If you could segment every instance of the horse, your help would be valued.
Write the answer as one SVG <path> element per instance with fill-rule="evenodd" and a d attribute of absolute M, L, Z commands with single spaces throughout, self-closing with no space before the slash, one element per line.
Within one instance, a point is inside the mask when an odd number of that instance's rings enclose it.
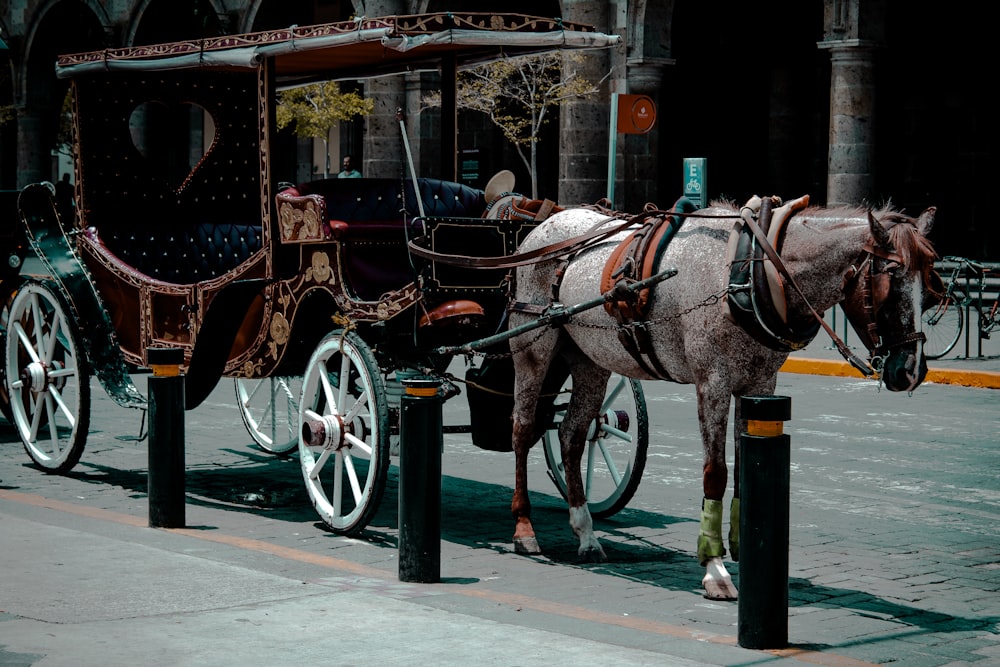
<path fill-rule="evenodd" d="M 733 265 L 731 236 L 743 226 L 748 210 L 729 202 L 712 202 L 708 207 L 679 217 L 683 220 L 654 268 L 675 267 L 678 276 L 651 287 L 643 320 L 631 325 L 604 307 L 582 311 L 540 333 L 513 335 L 510 341 L 515 371 L 512 447 L 517 461 L 511 510 L 515 522 L 514 549 L 519 554 L 541 554 L 531 520 L 531 506 L 527 486 L 527 454 L 545 427 L 535 409 L 548 368 L 558 356 L 567 363 L 573 380 L 570 401 L 558 432 L 566 480 L 569 523 L 579 541 L 579 558 L 602 563 L 607 558 L 594 532 L 580 470 L 588 427 L 597 415 L 611 372 L 643 380 L 662 379 L 695 386 L 703 457 L 703 496 L 696 554 L 705 571 L 702 582 L 705 598 L 734 601 L 738 594 L 722 559 L 726 554 L 722 534 L 723 498 L 728 486 L 726 435 L 730 402 L 735 399 L 735 468 L 728 537 L 733 561 L 739 556 L 739 434 L 747 428 L 738 397 L 773 395 L 779 370 L 792 349 L 800 349 L 816 335 L 821 313 L 839 303 L 870 354 L 869 370 L 891 392 L 911 392 L 925 379 L 927 368 L 922 346 L 921 306 L 929 297 L 936 253 L 927 237 L 936 215 L 933 206 L 914 219 L 888 206 L 876 212 L 860 207 L 818 207 L 804 204 L 787 219 L 775 254 L 788 273 L 784 277 L 786 318 L 807 334 L 792 347 L 763 342 L 735 322 L 728 306 Z M 517 253 L 534 253 L 542 259 L 516 267 L 508 330 L 525 327 L 552 303 L 580 304 L 605 294 L 597 280 L 614 250 L 624 242 L 628 228 L 601 239 L 594 231 L 616 226 L 620 220 L 591 206 L 565 209 L 543 221 L 525 238 Z M 645 354 L 622 342 L 628 328 L 646 331 Z M 574 246 L 571 256 L 550 256 L 545 247 Z M 578 248 L 568 240 L 579 235 L 596 239 Z"/>

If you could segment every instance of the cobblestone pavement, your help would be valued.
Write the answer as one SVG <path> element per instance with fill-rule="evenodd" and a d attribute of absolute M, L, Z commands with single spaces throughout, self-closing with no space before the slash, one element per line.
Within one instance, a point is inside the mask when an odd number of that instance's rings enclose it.
<path fill-rule="evenodd" d="M 121 438 L 139 432 L 139 413 L 115 407 L 95 384 L 92 432 L 81 463 L 67 476 L 47 476 L 31 466 L 11 427 L 0 420 L 0 526 L 6 559 L 0 586 L 0 665 L 123 664 L 261 664 L 320 659 L 332 664 L 581 664 L 811 664 L 1000 665 L 1000 481 L 996 449 L 1000 395 L 992 390 L 928 383 L 910 397 L 881 393 L 872 382 L 782 373 L 777 393 L 793 396 L 793 418 L 787 427 L 793 442 L 788 610 L 789 648 L 757 652 L 737 646 L 738 604 L 711 602 L 700 596 L 701 569 L 694 558 L 701 465 L 692 389 L 663 383 L 646 389 L 652 429 L 649 461 L 638 493 L 626 509 L 596 526 L 610 560 L 602 564 L 579 563 L 564 506 L 547 477 L 540 451 L 530 470 L 534 517 L 545 556 L 528 558 L 511 553 L 511 455 L 475 449 L 463 435 L 447 435 L 443 460 L 441 584 L 409 584 L 398 581 L 396 459 L 379 513 L 361 538 L 340 537 L 321 528 L 304 489 L 296 456 L 279 458 L 250 447 L 226 380 L 204 405 L 186 415 L 186 529 L 148 529 L 146 446 Z"/>

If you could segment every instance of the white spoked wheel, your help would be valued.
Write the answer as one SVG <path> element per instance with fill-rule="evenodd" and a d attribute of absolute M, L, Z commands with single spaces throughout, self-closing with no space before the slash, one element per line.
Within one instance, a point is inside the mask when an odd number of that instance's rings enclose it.
<path fill-rule="evenodd" d="M 304 377 L 298 415 L 300 460 L 307 491 L 322 520 L 335 532 L 348 535 L 360 532 L 375 515 L 386 485 L 390 458 L 389 413 L 383 381 L 371 349 L 356 333 L 336 331 L 323 339 L 308 362 Z"/>
<path fill-rule="evenodd" d="M 605 518 L 613 515 L 625 507 L 637 491 L 646 460 L 648 445 L 648 416 L 642 387 L 640 381 L 612 374 L 598 418 L 592 423 L 587 436 L 587 445 L 581 464 L 583 468 L 582 473 L 590 514 L 596 518 Z M 553 425 L 542 435 L 543 448 L 550 475 L 563 497 L 568 497 L 558 432 L 558 428 L 567 405 L 572 380 L 568 378 L 555 406 L 556 410 Z"/>
<path fill-rule="evenodd" d="M 298 402 L 301 396 L 302 378 L 298 376 L 277 376 L 259 379 L 235 378 L 235 388 L 240 412 L 247 430 L 257 445 L 269 453 L 284 454 L 298 447 Z"/>
<path fill-rule="evenodd" d="M 48 472 L 57 473 L 67 472 L 79 461 L 85 444 L 89 426 L 90 397 L 89 372 L 76 329 L 62 298 L 44 284 L 29 281 L 22 286 L 10 304 L 5 349 L 6 384 L 13 421 L 26 450 L 35 463 Z"/>
<path fill-rule="evenodd" d="M 10 308 L 11 302 L 16 294 L 16 290 L 4 295 L 0 309 L 0 349 L 5 351 L 7 346 L 7 336 Z M 0 413 L 6 418 L 8 422 L 13 423 L 13 416 L 10 406 L 10 401 L 6 379 L 6 369 L 4 365 L 0 365 Z"/>

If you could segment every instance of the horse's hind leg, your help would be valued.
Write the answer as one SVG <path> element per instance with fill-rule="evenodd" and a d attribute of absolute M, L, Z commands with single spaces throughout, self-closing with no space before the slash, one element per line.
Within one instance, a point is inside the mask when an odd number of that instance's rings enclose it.
<path fill-rule="evenodd" d="M 559 430 L 561 453 L 565 471 L 570 520 L 570 524 L 579 541 L 578 555 L 584 560 L 602 562 L 608 559 L 594 533 L 581 471 L 581 462 L 590 429 L 602 405 L 610 374 L 577 353 L 571 355 L 570 364 L 573 385 L 571 399 Z"/>
<path fill-rule="evenodd" d="M 511 505 L 511 511 L 515 521 L 515 530 L 513 542 L 515 552 L 521 554 L 537 554 L 541 553 L 530 518 L 531 506 L 528 490 L 527 459 L 530 449 L 541 436 L 544 425 L 537 424 L 537 406 L 544 381 L 557 349 L 560 335 L 559 331 L 552 330 L 527 345 L 516 339 L 512 340 L 511 347 L 517 351 L 513 356 L 515 370 L 512 447 L 515 455 L 515 487 Z M 519 345 L 525 345 L 524 349 L 518 350 Z"/>

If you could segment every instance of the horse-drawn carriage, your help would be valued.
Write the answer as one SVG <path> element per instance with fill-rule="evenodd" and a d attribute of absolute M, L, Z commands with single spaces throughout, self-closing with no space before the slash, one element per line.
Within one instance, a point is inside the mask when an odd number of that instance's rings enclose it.
<path fill-rule="evenodd" d="M 14 281 L 7 309 L 5 380 L 12 420 L 33 462 L 48 472 L 65 473 L 78 463 L 88 436 L 92 375 L 120 406 L 144 409 L 146 402 L 130 375 L 150 366 L 149 351 L 161 347 L 182 349 L 187 410 L 197 408 L 223 377 L 234 378 L 240 412 L 255 442 L 276 454 L 298 449 L 308 493 L 323 521 L 336 532 L 355 533 L 367 525 L 378 506 L 388 474 L 401 380 L 417 375 L 445 375 L 450 358 L 440 346 L 491 335 L 504 327 L 508 271 L 465 269 L 412 257 L 409 240 L 435 251 L 511 256 L 536 219 L 483 217 L 495 193 L 411 173 L 400 179 L 330 179 L 279 184 L 275 114 L 277 92 L 284 87 L 317 81 L 432 69 L 453 80 L 458 67 L 499 57 L 551 50 L 610 46 L 619 39 L 568 22 L 511 15 L 446 14 L 370 19 L 160 45 L 60 56 L 56 73 L 73 81 L 76 219 L 61 219 L 44 184 L 28 186 L 20 195 L 18 212 L 44 271 Z M 606 453 L 594 459 L 594 512 L 611 515 L 629 501 L 641 474 L 647 441 L 644 399 L 637 381 L 617 378 L 594 436 Z M 493 361 L 471 366 L 472 437 L 486 447 L 510 446 L 511 365 L 501 342 Z M 546 436 L 547 459 L 556 482 L 564 489 L 557 442 Z M 561 402 L 553 391 L 543 403 L 546 421 L 556 422 Z M 454 132 L 453 109 L 443 112 L 443 132 Z M 497 388 L 500 398 L 474 401 Z M 566 378 L 565 370 L 552 380 L 557 390 Z"/>
<path fill-rule="evenodd" d="M 552 478 L 566 498 L 582 557 L 604 558 L 590 517 L 614 513 L 627 503 L 639 482 L 649 440 L 640 377 L 696 384 L 704 461 L 698 554 L 708 597 L 731 600 L 737 594 L 723 563 L 722 500 L 727 490 L 726 434 L 733 397 L 774 394 L 779 369 L 790 351 L 805 346 L 823 325 L 852 365 L 893 391 L 912 392 L 927 376 L 919 311 L 933 296 L 932 207 L 915 219 L 896 210 L 808 206 L 808 196 L 785 203 L 755 196 L 743 207 L 719 201 L 698 212 L 683 204 L 630 217 L 578 206 L 546 217 L 547 205 L 496 206 L 506 192 L 482 191 L 449 181 L 416 178 L 326 180 L 280 186 L 276 163 L 275 98 L 281 86 L 436 67 L 450 83 L 461 65 L 519 53 L 608 46 L 618 39 L 558 20 L 518 16 L 441 14 L 375 19 L 61 57 L 57 73 L 73 79 L 77 215 L 60 220 L 47 187 L 31 185 L 20 194 L 18 213 L 46 274 L 3 281 L 8 294 L 4 385 L 13 422 L 34 462 L 50 472 L 66 472 L 79 460 L 88 431 L 91 373 L 122 406 L 146 406 L 128 371 L 149 366 L 151 349 L 182 349 L 187 407 L 194 409 L 223 377 L 235 378 L 240 410 L 255 442 L 277 454 L 297 448 L 307 491 L 322 520 L 336 532 L 357 533 L 372 519 L 386 483 L 401 382 L 418 375 L 442 377 L 447 395 L 457 387 L 446 369 L 454 356 L 485 348 L 488 358 L 467 375 L 474 443 L 515 451 L 514 546 L 519 553 L 538 553 L 527 495 L 526 451 L 541 437 Z M 855 358 L 820 314 L 840 303 L 871 357 Z M 738 557 L 740 497 L 735 483 L 730 508 L 729 554 Z M 454 108 L 441 113 L 445 136 L 454 136 Z M 746 427 L 736 401 L 735 431 Z M 212 141 L 190 142 L 201 132 Z"/>

